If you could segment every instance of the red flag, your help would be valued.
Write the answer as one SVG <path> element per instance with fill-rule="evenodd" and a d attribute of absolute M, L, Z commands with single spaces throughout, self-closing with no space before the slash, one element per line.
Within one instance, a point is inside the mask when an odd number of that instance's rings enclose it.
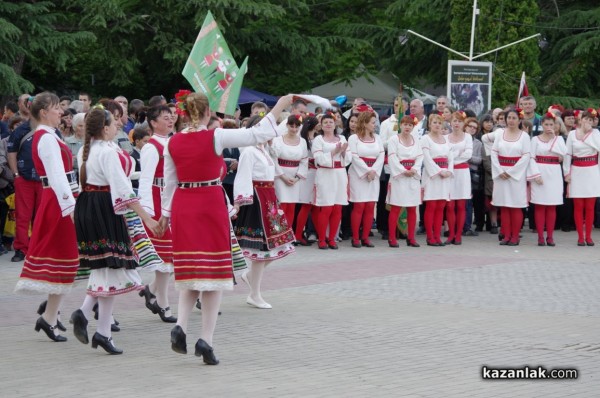
<path fill-rule="evenodd" d="M 519 87 L 519 89 L 516 104 L 518 106 L 519 99 L 524 96 L 529 96 L 529 93 L 528 88 L 526 82 L 525 72 L 523 72 L 522 75 Z"/>

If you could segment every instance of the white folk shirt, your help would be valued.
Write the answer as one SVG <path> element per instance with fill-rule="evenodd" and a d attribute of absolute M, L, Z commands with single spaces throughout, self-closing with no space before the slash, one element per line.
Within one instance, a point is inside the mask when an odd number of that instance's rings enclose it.
<path fill-rule="evenodd" d="M 521 131 L 518 139 L 514 141 L 509 141 L 505 139 L 505 134 L 498 133 L 493 145 L 491 157 L 492 167 L 492 176 L 494 183 L 492 199 L 492 204 L 499 207 L 524 208 L 528 206 L 527 193 L 527 171 L 530 159 L 530 138 L 526 133 Z M 502 166 L 499 160 L 499 156 L 520 158 L 516 163 L 511 166 Z M 505 172 L 511 177 L 505 180 L 498 177 Z"/>
<path fill-rule="evenodd" d="M 411 145 L 406 146 L 400 142 L 399 135 L 390 138 L 387 145 L 388 149 L 388 164 L 390 168 L 390 180 L 388 185 L 388 189 L 386 203 L 394 206 L 409 207 L 417 206 L 421 204 L 421 175 L 423 160 L 423 153 L 420 143 L 414 139 L 411 134 L 412 141 Z M 402 164 L 402 162 L 411 161 L 415 163 L 409 168 L 413 169 L 417 172 L 412 176 L 407 176 L 402 174 L 409 169 Z"/>
<path fill-rule="evenodd" d="M 349 137 L 348 146 L 352 155 L 352 162 L 349 168 L 348 172 L 350 192 L 349 195 L 349 201 L 354 202 L 376 202 L 379 196 L 380 184 L 379 178 L 381 174 L 385 156 L 383 144 L 379 136 L 375 135 L 371 141 L 364 141 L 355 134 Z M 369 171 L 375 171 L 378 177 L 370 181 L 366 178 Z M 375 161 L 370 167 L 363 158 L 375 159 Z"/>
<path fill-rule="evenodd" d="M 138 194 L 140 198 L 140 203 L 146 212 L 148 212 L 151 216 L 155 216 L 155 212 L 153 199 L 152 188 L 154 181 L 157 166 L 163 154 L 158 152 L 158 151 L 155 145 L 146 143 L 143 147 L 140 154 L 141 172 L 139 183 Z M 165 136 L 161 136 L 154 134 L 151 139 L 155 140 L 166 148 L 169 137 Z"/>
<path fill-rule="evenodd" d="M 388 119 L 384 120 L 381 124 L 379 136 L 383 144 L 384 149 L 389 157 L 388 148 L 388 143 L 390 139 L 399 133 L 399 131 L 394 129 L 394 127 L 399 128 L 397 124 L 398 120 L 395 114 L 392 114 Z M 390 168 L 388 164 L 384 164 L 384 170 L 385 174 L 390 174 Z"/>
<path fill-rule="evenodd" d="M 440 174 L 443 171 L 448 171 L 453 175 L 453 155 L 446 136 L 440 137 L 445 141 L 442 143 L 437 143 L 432 139 L 430 135 L 426 135 L 421 138 L 420 143 L 423 153 L 423 163 L 424 167 L 422 173 L 423 200 L 450 200 L 450 191 L 451 177 L 442 178 Z M 437 158 L 447 158 L 447 168 L 443 168 L 437 165 L 433 159 Z"/>
<path fill-rule="evenodd" d="M 332 156 L 332 152 L 336 149 L 337 142 L 328 142 L 324 140 L 323 136 L 319 135 L 313 140 L 312 149 L 317 169 L 315 180 L 316 193 L 315 206 L 348 205 L 348 179 L 345 167 L 349 165 L 352 161 L 352 155 L 348 147 L 343 157 L 340 152 Z M 339 143 L 343 145 L 346 141 L 345 137 L 338 135 Z M 335 162 L 340 162 L 343 168 L 334 168 Z"/>
<path fill-rule="evenodd" d="M 248 205 L 253 203 L 254 197 L 254 190 L 253 181 L 274 181 L 275 173 L 275 165 L 273 160 L 266 149 L 254 146 L 255 147 L 249 147 L 242 151 L 239 160 L 239 164 L 238 171 L 235 178 L 234 185 L 234 203 L 240 205 Z"/>
<path fill-rule="evenodd" d="M 571 131 L 568 136 L 566 144 L 566 154 L 563 163 L 563 168 L 565 177 L 571 175 L 571 181 L 568 185 L 568 197 L 573 198 L 588 198 L 600 196 L 600 171 L 599 166 L 580 167 L 571 165 L 573 157 L 586 157 L 598 155 L 600 148 L 600 132 L 596 129 L 594 129 L 581 140 L 577 139 L 576 130 Z"/>
<path fill-rule="evenodd" d="M 471 134 L 464 133 L 464 137 L 462 141 L 456 143 L 452 142 L 452 134 L 447 136 L 452 151 L 454 162 L 454 174 L 451 178 L 450 199 L 453 200 L 459 200 L 470 199 L 472 195 L 470 170 L 468 167 L 464 169 L 456 168 L 457 164 L 464 164 L 468 166 L 468 162 L 471 158 L 473 153 L 473 140 Z"/>
<path fill-rule="evenodd" d="M 308 173 L 308 153 L 306 141 L 300 137 L 298 145 L 290 145 L 285 143 L 283 135 L 274 139 L 270 148 L 270 152 L 273 157 L 275 168 L 275 176 L 278 177 L 282 175 L 293 179 L 297 176 L 299 179 L 294 185 L 288 186 L 284 181 L 279 178 L 275 178 L 275 189 L 277 197 L 280 203 L 299 203 L 300 199 L 300 180 L 305 179 Z M 294 166 L 286 165 L 286 161 L 299 162 L 299 166 Z"/>
<path fill-rule="evenodd" d="M 529 181 L 539 176 L 543 179 L 543 184 L 539 184 L 534 181 L 530 181 L 531 203 L 543 205 L 559 205 L 563 204 L 563 177 L 560 163 L 544 163 L 535 159 L 539 156 L 547 156 L 564 158 L 566 151 L 566 145 L 564 140 L 561 136 L 556 136 L 552 139 L 546 142 L 541 139 L 543 136 L 541 135 L 531 138 L 531 155 L 530 166 L 532 170 L 527 172 Z"/>

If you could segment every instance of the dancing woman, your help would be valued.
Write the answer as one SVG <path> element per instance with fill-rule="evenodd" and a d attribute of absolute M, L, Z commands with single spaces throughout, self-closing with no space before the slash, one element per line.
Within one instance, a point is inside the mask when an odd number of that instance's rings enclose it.
<path fill-rule="evenodd" d="M 146 114 L 146 119 L 152 133 L 150 140 L 142 149 L 140 158 L 141 162 L 141 174 L 139 182 L 139 189 L 140 203 L 146 212 L 152 216 L 154 220 L 159 221 L 161 214 L 161 194 L 164 187 L 164 160 L 163 153 L 174 125 L 171 110 L 165 105 L 159 105 L 149 109 Z M 172 240 L 170 227 L 167 227 L 160 238 L 148 233 L 149 237 L 163 263 L 163 264 L 155 269 L 155 280 L 139 292 L 140 297 L 144 297 L 146 306 L 153 314 L 158 314 L 163 322 L 172 323 L 176 322 L 176 318 L 171 313 L 168 298 L 168 289 L 169 277 L 173 270 Z"/>
<path fill-rule="evenodd" d="M 124 351 L 114 346 L 111 335 L 112 314 L 116 296 L 142 288 L 141 278 L 135 268 L 138 264 L 133 255 L 133 248 L 124 215 L 130 208 L 138 215 L 154 235 L 161 236 L 161 227 L 141 206 L 134 192 L 128 176 L 133 167 L 132 159 L 127 152 L 118 147 L 113 141 L 117 131 L 117 126 L 114 116 L 108 111 L 102 108 L 94 108 L 86 116 L 86 136 L 85 143 L 79 153 L 81 193 L 78 198 L 75 208 L 75 224 L 81 267 L 91 269 L 87 289 L 87 295 L 81 307 L 72 314 L 73 330 L 77 339 L 84 344 L 88 343 L 87 325 L 88 321 L 85 315 L 90 313 L 94 305 L 98 302 L 98 319 L 96 332 L 92 338 L 92 349 L 100 346 L 110 354 L 120 354 Z"/>
<path fill-rule="evenodd" d="M 66 337 L 59 335 L 57 330 L 59 309 L 63 296 L 71 290 L 79 262 L 73 218 L 75 203 L 73 192 L 77 187 L 72 167 L 73 161 L 70 149 L 56 134 L 62 112 L 59 103 L 59 97 L 51 93 L 46 92 L 36 95 L 31 106 L 31 114 L 37 125 L 33 138 L 32 149 L 32 157 L 37 174 L 41 176 L 43 188 L 40 206 L 36 213 L 30 243 L 21 274 L 14 291 L 48 294 L 46 308 L 40 308 L 40 315 L 35 325 L 35 331 L 43 330 L 50 339 L 56 342 L 67 341 Z"/>
<path fill-rule="evenodd" d="M 160 222 L 164 229 L 171 222 L 173 242 L 173 255 L 176 287 L 180 290 L 177 325 L 171 331 L 172 349 L 178 353 L 187 354 L 187 338 L 189 317 L 199 295 L 202 291 L 202 329 L 195 347 L 195 356 L 202 356 L 205 364 L 214 365 L 219 363 L 211 347 L 223 290 L 233 290 L 233 271 L 229 217 L 224 190 L 220 185 L 224 162 L 222 155 L 223 148 L 250 146 L 265 142 L 277 136 L 276 119 L 284 108 L 289 106 L 293 97 L 289 95 L 281 98 L 270 113 L 261 122 L 250 129 L 207 130 L 206 126 L 210 119 L 210 111 L 207 97 L 198 93 L 181 93 L 178 97 L 178 108 L 189 116 L 190 126 L 170 139 L 165 150 L 165 187 L 162 198 L 162 217 Z"/>

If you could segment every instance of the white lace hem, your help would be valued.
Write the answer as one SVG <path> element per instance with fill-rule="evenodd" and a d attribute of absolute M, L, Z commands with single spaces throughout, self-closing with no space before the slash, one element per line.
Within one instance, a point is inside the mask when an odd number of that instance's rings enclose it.
<path fill-rule="evenodd" d="M 14 289 L 15 293 L 30 294 L 66 294 L 70 292 L 73 284 L 52 284 L 43 282 L 24 279 L 20 279 L 17 283 Z"/>
<path fill-rule="evenodd" d="M 175 282 L 175 286 L 177 290 L 185 290 L 208 291 L 212 291 L 233 290 L 233 279 L 225 281 L 195 281 Z"/>

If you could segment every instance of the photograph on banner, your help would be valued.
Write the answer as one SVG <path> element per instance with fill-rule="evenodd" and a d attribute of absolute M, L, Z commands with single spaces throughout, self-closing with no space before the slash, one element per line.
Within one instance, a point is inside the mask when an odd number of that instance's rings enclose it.
<path fill-rule="evenodd" d="M 447 95 L 450 100 L 450 105 L 457 110 L 472 110 L 478 117 L 484 114 L 490 109 L 491 105 L 492 75 L 492 63 L 486 62 L 448 61 L 448 91 Z"/>

